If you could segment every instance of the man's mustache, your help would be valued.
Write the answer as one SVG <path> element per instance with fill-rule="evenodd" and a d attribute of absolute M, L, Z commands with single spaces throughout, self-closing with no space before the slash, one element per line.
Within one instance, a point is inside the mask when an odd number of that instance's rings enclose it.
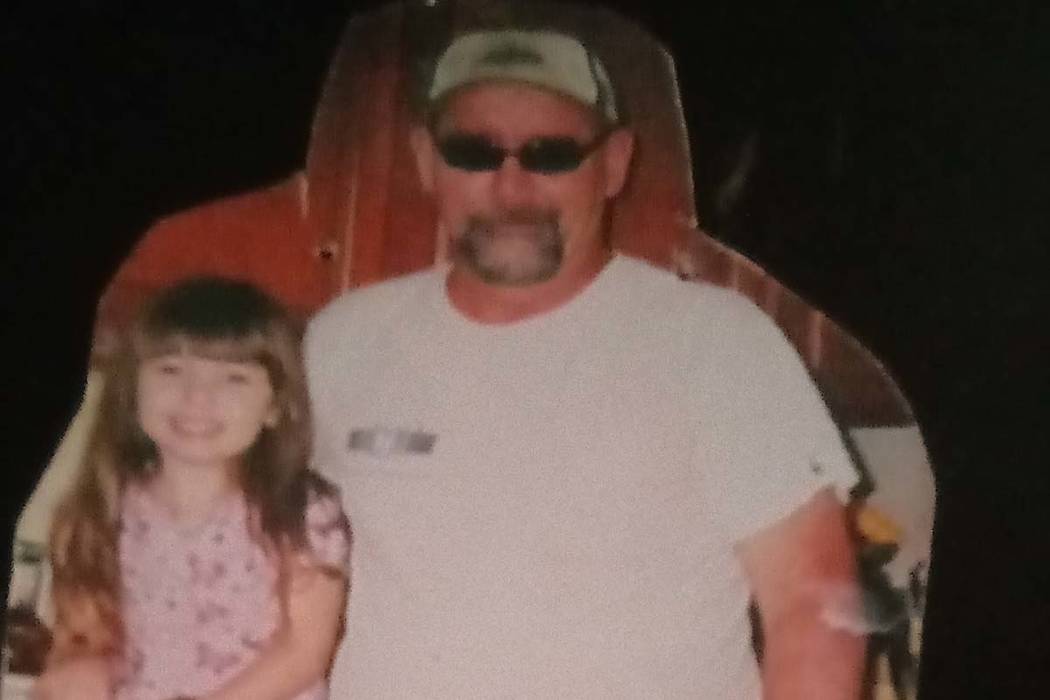
<path fill-rule="evenodd" d="M 502 225 L 513 226 L 533 226 L 558 227 L 558 217 L 555 211 L 526 208 L 503 211 L 491 216 L 476 215 L 470 219 L 467 227 L 484 230 L 490 230 Z"/>

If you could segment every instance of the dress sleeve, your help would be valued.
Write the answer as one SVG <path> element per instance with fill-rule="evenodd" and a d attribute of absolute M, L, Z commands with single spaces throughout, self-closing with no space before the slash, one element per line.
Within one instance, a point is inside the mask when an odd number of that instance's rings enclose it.
<path fill-rule="evenodd" d="M 309 553 L 316 563 L 335 570 L 344 575 L 348 575 L 352 536 L 349 520 L 344 511 L 340 494 L 338 488 L 316 477 L 318 484 L 308 490 L 306 508 L 304 517 L 306 541 Z"/>

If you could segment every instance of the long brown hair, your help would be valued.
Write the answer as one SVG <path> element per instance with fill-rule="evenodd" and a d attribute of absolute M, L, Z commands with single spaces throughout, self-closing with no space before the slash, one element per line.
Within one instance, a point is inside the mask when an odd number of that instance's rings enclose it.
<path fill-rule="evenodd" d="M 136 397 L 139 368 L 144 360 L 179 351 L 211 359 L 260 363 L 268 372 L 279 414 L 275 427 L 266 427 L 240 463 L 238 478 L 261 535 L 276 546 L 304 547 L 304 513 L 308 488 L 320 486 L 306 470 L 310 430 L 308 405 L 300 355 L 301 328 L 275 301 L 250 284 L 216 277 L 196 277 L 167 288 L 149 302 L 129 329 L 107 371 L 97 417 L 79 475 L 70 494 L 58 508 L 51 531 L 50 546 L 56 619 L 52 660 L 83 654 L 107 654 L 119 651 L 124 640 L 119 601 L 121 586 L 119 560 L 120 504 L 125 485 L 130 481 L 146 482 L 158 469 L 156 448 L 139 426 Z"/>

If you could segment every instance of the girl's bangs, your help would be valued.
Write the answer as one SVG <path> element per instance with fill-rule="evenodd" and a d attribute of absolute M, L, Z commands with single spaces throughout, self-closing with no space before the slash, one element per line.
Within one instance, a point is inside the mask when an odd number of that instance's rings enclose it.
<path fill-rule="evenodd" d="M 174 354 L 187 354 L 211 360 L 231 362 L 254 362 L 265 364 L 270 354 L 268 344 L 262 333 L 252 332 L 242 336 L 204 337 L 181 331 L 174 331 L 153 337 L 144 335 L 137 339 L 137 355 L 143 360 Z"/>

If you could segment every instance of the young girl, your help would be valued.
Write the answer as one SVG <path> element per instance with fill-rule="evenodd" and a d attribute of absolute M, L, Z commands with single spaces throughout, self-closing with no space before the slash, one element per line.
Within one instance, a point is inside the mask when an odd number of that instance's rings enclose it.
<path fill-rule="evenodd" d="M 310 427 L 296 331 L 282 309 L 251 285 L 215 278 L 195 278 L 162 292 L 138 318 L 106 381 L 99 417 L 79 480 L 67 502 L 57 512 L 51 538 L 55 629 L 51 663 L 38 685 L 37 696 L 50 699 L 114 697 L 120 700 L 325 698 L 324 677 L 339 637 L 347 587 L 349 527 L 335 489 L 305 468 Z"/>

